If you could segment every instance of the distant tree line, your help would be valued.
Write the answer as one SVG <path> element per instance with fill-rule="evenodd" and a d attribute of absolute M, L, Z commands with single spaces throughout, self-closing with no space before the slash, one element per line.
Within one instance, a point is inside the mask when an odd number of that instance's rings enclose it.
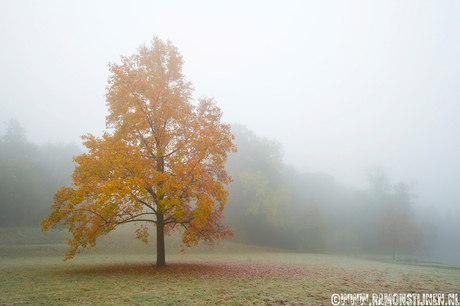
<path fill-rule="evenodd" d="M 286 248 L 304 252 L 323 253 L 330 252 L 351 254 L 388 251 L 411 254 L 418 250 L 430 254 L 435 249 L 437 242 L 437 226 L 428 220 L 417 220 L 412 205 L 416 196 L 413 192 L 413 184 L 403 183 L 393 184 L 382 168 L 369 168 L 365 175 L 369 183 L 369 189 L 363 190 L 346 187 L 336 182 L 332 176 L 323 172 L 303 173 L 282 162 L 283 148 L 278 141 L 258 137 L 243 125 L 235 124 L 232 129 L 238 149 L 237 153 L 230 154 L 226 167 L 233 180 L 228 187 L 230 193 L 224 213 L 225 223 L 235 230 L 235 239 L 241 242 L 272 247 Z M 28 142 L 25 131 L 16 120 L 11 120 L 4 135 L 0 137 L 0 227 L 37 225 L 49 213 L 54 194 L 63 186 L 71 186 L 71 178 L 75 165 L 71 159 L 82 152 L 76 144 L 49 143 L 38 145 Z"/>
<path fill-rule="evenodd" d="M 243 242 L 266 246 L 292 249 L 304 252 L 323 253 L 329 252 L 358 254 L 391 251 L 411 255 L 417 250 L 428 252 L 436 247 L 436 225 L 426 220 L 421 222 L 415 218 L 412 203 L 416 196 L 413 192 L 413 183 L 401 183 L 393 184 L 382 167 L 370 167 L 365 174 L 370 187 L 366 190 L 345 187 L 336 182 L 332 176 L 323 172 L 312 173 L 300 172 L 291 166 L 282 163 L 282 146 L 278 141 L 259 137 L 242 125 L 236 124 L 232 127 L 238 149 L 237 153 L 230 155 L 227 168 L 234 181 L 229 186 L 230 196 L 225 211 L 226 223 L 235 230 L 235 239 Z"/>
<path fill-rule="evenodd" d="M 54 194 L 60 187 L 71 184 L 71 177 L 74 167 L 72 157 L 82 153 L 77 144 L 47 143 L 38 146 L 28 141 L 25 130 L 17 120 L 11 119 L 8 124 L 5 135 L 0 136 L 0 227 L 37 226 L 39 222 L 49 213 Z"/>

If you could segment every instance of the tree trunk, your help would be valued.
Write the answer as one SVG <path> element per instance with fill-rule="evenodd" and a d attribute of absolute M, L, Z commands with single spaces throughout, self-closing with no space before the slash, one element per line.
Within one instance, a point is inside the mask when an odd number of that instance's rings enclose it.
<path fill-rule="evenodd" d="M 166 266 L 165 257 L 165 252 L 164 231 L 164 218 L 163 214 L 159 213 L 157 215 L 157 221 L 156 225 L 157 229 L 157 260 L 156 265 L 160 267 L 162 266 Z"/>

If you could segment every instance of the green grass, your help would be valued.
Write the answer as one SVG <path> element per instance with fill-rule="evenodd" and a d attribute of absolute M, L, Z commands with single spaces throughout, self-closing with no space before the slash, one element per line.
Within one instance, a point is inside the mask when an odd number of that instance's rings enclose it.
<path fill-rule="evenodd" d="M 184 255 L 179 252 L 179 239 L 176 235 L 168 240 L 167 266 L 162 268 L 154 266 L 155 260 L 154 247 L 131 239 L 129 232 L 120 231 L 106 237 L 92 251 L 86 251 L 69 261 L 63 262 L 61 253 L 67 249 L 60 241 L 64 233 L 54 232 L 43 235 L 35 229 L 0 229 L 0 305 L 219 305 L 329 305 L 332 293 L 459 293 L 460 283 L 460 270 L 453 268 L 449 269 L 436 267 L 402 265 L 351 257 L 283 252 L 278 249 L 270 249 L 228 242 L 215 249 L 204 246 L 193 248 Z"/>

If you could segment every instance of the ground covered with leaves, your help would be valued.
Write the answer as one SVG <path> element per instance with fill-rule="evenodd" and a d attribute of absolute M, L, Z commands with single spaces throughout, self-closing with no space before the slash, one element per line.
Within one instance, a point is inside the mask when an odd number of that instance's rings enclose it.
<path fill-rule="evenodd" d="M 456 266 L 396 263 L 353 257 L 313 254 L 289 253 L 285 250 L 266 248 L 226 241 L 216 248 L 200 245 L 186 250 L 186 254 L 180 253 L 180 236 L 167 237 L 167 266 L 162 268 L 155 267 L 155 241 L 146 245 L 133 239 L 132 229 L 118 230 L 104 237 L 95 248 L 77 255 L 74 259 L 64 262 L 62 253 L 69 248 L 64 242 L 65 231 L 53 231 L 43 234 L 38 228 L 10 229 L 0 228 L 0 305 L 329 305 L 332 293 L 460 293 L 460 267 Z"/>
<path fill-rule="evenodd" d="M 142 256 L 134 256 L 130 258 L 118 256 L 85 255 L 70 262 L 60 263 L 57 258 L 44 258 L 30 261 L 9 259 L 1 261 L 0 277 L 2 281 L 0 292 L 0 305 L 215 305 L 329 305 L 332 293 L 460 293 L 460 271 L 454 267 L 449 269 L 433 267 L 398 265 L 355 258 L 324 255 L 302 254 L 265 254 L 209 255 L 172 256 L 167 267 L 159 268 Z"/>

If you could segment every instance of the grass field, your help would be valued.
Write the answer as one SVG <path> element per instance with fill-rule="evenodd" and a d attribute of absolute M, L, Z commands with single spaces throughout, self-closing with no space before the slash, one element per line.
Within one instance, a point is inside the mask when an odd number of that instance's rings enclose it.
<path fill-rule="evenodd" d="M 37 228 L 24 229 L 0 229 L 0 305 L 245 305 L 330 305 L 331 294 L 337 293 L 460 293 L 460 269 L 456 266 L 407 265 L 353 257 L 294 253 L 283 250 L 265 248 L 223 241 L 220 247 L 213 249 L 207 246 L 200 246 L 187 250 L 186 254 L 181 254 L 179 237 L 173 236 L 167 240 L 167 267 L 156 268 L 154 243 L 146 245 L 134 239 L 129 230 L 119 230 L 103 238 L 93 250 L 83 252 L 70 261 L 62 262 L 62 254 L 67 248 L 63 241 L 66 233 L 54 231 L 43 235 Z"/>

